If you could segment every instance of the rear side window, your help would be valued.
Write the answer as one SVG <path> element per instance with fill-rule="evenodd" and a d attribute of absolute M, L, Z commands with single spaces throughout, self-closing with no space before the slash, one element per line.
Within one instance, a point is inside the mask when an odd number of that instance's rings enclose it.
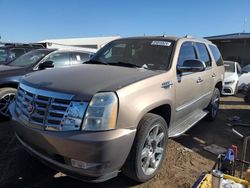
<path fill-rule="evenodd" d="M 73 59 L 72 64 L 78 64 L 88 61 L 90 58 L 90 54 L 89 53 L 79 52 L 74 52 L 73 55 Z"/>
<path fill-rule="evenodd" d="M 194 49 L 193 44 L 192 42 L 184 42 L 181 47 L 180 50 L 179 56 L 178 59 L 178 65 L 181 66 L 183 65 L 184 61 L 188 60 L 192 60 L 197 59 L 196 56 Z"/>
<path fill-rule="evenodd" d="M 209 45 L 209 47 L 216 62 L 217 66 L 223 66 L 224 62 L 223 64 L 223 60 L 219 51 L 217 47 L 212 45 Z"/>
<path fill-rule="evenodd" d="M 203 61 L 206 65 L 206 67 L 210 67 L 211 66 L 211 62 L 207 49 L 208 48 L 204 45 L 206 44 L 200 43 L 196 43 L 196 46 L 199 60 Z"/>

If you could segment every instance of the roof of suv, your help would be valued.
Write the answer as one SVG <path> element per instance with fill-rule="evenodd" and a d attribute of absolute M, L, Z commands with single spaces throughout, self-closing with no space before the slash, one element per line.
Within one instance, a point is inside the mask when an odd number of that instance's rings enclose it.
<path fill-rule="evenodd" d="M 199 38 L 193 37 L 189 35 L 183 36 L 184 37 L 171 36 L 167 36 L 163 35 L 165 36 L 145 36 L 133 37 L 129 37 L 117 39 L 115 40 L 130 39 L 144 39 L 159 40 L 169 40 L 176 41 L 180 39 L 185 39 L 196 40 L 202 42 L 211 43 L 212 45 L 212 42 L 208 40 L 203 38 Z"/>

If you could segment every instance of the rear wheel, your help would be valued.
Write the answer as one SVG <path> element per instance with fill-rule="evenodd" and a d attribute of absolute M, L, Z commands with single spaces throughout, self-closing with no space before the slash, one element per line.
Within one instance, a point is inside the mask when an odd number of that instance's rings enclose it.
<path fill-rule="evenodd" d="M 166 148 L 168 137 L 168 129 L 167 124 L 164 119 L 160 116 L 153 114 L 148 113 L 143 117 L 138 126 L 137 134 L 131 150 L 127 160 L 122 170 L 125 175 L 136 181 L 140 182 L 144 182 L 154 177 L 159 170 L 164 159 L 165 158 Z"/>
<path fill-rule="evenodd" d="M 1 88 L 0 91 L 0 118 L 3 119 L 10 118 L 9 108 L 8 110 L 8 108 L 10 103 L 15 99 L 16 89 L 14 88 Z"/>
<path fill-rule="evenodd" d="M 244 99 L 245 103 L 246 103 L 250 104 L 250 96 L 245 96 Z"/>
<path fill-rule="evenodd" d="M 213 93 L 212 98 L 210 102 L 210 103 L 207 108 L 208 112 L 207 116 L 206 117 L 207 120 L 212 121 L 216 119 L 219 109 L 220 97 L 220 92 L 218 88 L 215 88 Z"/>

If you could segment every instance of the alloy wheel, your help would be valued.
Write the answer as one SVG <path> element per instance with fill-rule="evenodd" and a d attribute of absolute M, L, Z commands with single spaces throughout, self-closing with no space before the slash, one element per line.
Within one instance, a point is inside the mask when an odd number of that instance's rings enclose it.
<path fill-rule="evenodd" d="M 147 136 L 145 141 L 144 146 L 141 153 L 141 166 L 142 170 L 145 175 L 149 175 L 153 174 L 156 170 L 158 168 L 163 156 L 164 148 L 164 139 L 165 135 L 163 130 L 160 124 L 157 124 L 152 127 Z"/>
<path fill-rule="evenodd" d="M 9 93 L 5 95 L 0 99 L 0 114 L 6 117 L 9 117 L 10 116 L 8 107 L 10 103 L 14 101 L 15 95 L 14 93 Z"/>

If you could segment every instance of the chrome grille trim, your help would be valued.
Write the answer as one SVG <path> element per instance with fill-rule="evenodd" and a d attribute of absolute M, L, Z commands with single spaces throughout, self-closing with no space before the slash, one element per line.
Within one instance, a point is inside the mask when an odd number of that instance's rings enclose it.
<path fill-rule="evenodd" d="M 81 128 L 78 126 L 74 126 L 70 127 L 64 124 L 64 119 L 66 115 L 67 117 L 68 110 L 72 102 L 73 95 L 44 90 L 33 88 L 23 84 L 20 84 L 17 92 L 16 101 L 16 112 L 20 120 L 25 124 L 29 126 L 45 130 L 57 131 L 78 130 Z M 87 108 L 87 102 L 86 105 Z M 32 110 L 29 109 L 32 108 Z"/>

